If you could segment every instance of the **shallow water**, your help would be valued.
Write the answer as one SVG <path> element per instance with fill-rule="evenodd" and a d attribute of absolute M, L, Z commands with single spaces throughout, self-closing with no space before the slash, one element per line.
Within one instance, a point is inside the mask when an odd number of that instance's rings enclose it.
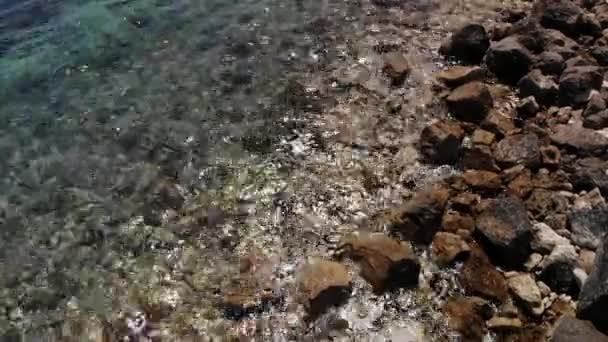
<path fill-rule="evenodd" d="M 361 228 L 382 230 L 370 221 L 376 212 L 401 203 L 415 187 L 453 172 L 445 168 L 431 169 L 418 162 L 414 145 L 419 128 L 443 111 L 432 94 L 432 72 L 442 65 L 435 51 L 451 27 L 471 18 L 489 18 L 502 3 L 421 1 L 390 2 L 357 0 L 231 0 L 18 1 L 0 0 L 0 64 L 3 70 L 0 79 L 0 185 L 0 331 L 8 341 L 26 333 L 25 340 L 112 341 L 120 339 L 203 340 L 319 340 L 327 338 L 333 316 L 349 320 L 349 330 L 333 340 L 394 340 L 406 335 L 413 341 L 445 339 L 436 296 L 410 291 L 383 297 L 372 296 L 363 282 L 357 283 L 352 301 L 311 326 L 305 325 L 291 293 L 297 269 L 309 256 L 330 256 L 337 237 Z M 239 268 L 239 255 L 263 254 L 263 269 L 273 281 L 269 288 L 280 294 L 281 302 L 262 313 L 235 320 L 217 304 Z M 414 67 L 406 87 L 394 90 L 380 72 L 380 54 L 386 49 L 404 50 Z M 441 275 L 445 280 L 445 291 L 459 291 L 450 272 Z M 400 108 L 392 117 L 385 112 L 394 105 Z M 370 174 L 376 185 L 369 189 Z"/>

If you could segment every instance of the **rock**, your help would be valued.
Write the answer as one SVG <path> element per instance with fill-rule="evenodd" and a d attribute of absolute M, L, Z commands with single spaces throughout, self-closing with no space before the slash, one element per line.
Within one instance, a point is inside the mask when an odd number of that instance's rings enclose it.
<path fill-rule="evenodd" d="M 595 61 L 584 56 L 577 55 L 577 56 L 570 58 L 566 60 L 566 69 L 575 67 L 590 66 L 597 66 L 597 64 Z"/>
<path fill-rule="evenodd" d="M 603 129 L 608 127 L 608 110 L 605 110 L 592 114 L 584 116 L 583 123 L 583 127 L 598 130 Z"/>
<path fill-rule="evenodd" d="M 437 75 L 436 78 L 450 88 L 454 88 L 462 85 L 466 83 L 477 81 L 483 81 L 486 76 L 486 72 L 482 68 L 475 66 L 469 66 L 453 65 L 444 70 L 440 71 Z"/>
<path fill-rule="evenodd" d="M 587 154 L 605 150 L 608 145 L 608 138 L 590 129 L 571 124 L 569 125 L 557 125 L 550 137 L 552 142 L 557 145 L 569 148 L 580 154 Z"/>
<path fill-rule="evenodd" d="M 561 317 L 556 323 L 555 327 L 551 333 L 550 342 L 572 342 L 576 341 L 595 342 L 608 342 L 608 337 L 597 330 L 591 322 L 582 320 L 572 317 L 566 315 Z"/>
<path fill-rule="evenodd" d="M 548 256 L 544 258 L 539 267 L 541 271 L 539 275 L 539 279 L 549 286 L 554 292 L 561 293 L 565 293 L 573 296 L 577 295 L 579 289 L 576 282 L 576 278 L 574 274 L 574 270 L 577 256 L 576 251 L 572 245 L 569 243 L 557 245 Z"/>
<path fill-rule="evenodd" d="M 576 190 L 591 190 L 598 187 L 602 194 L 608 195 L 608 174 L 605 173 L 608 168 L 608 162 L 601 159 L 591 157 L 593 158 L 585 158 L 577 160 L 573 169 L 570 175 L 570 180 Z"/>
<path fill-rule="evenodd" d="M 588 194 L 577 199 L 568 217 L 570 224 L 571 238 L 573 243 L 583 248 L 594 249 L 598 246 L 600 237 L 608 231 L 608 207 L 597 189 Z"/>
<path fill-rule="evenodd" d="M 591 321 L 599 330 L 605 333 L 608 332 L 608 317 L 606 314 L 606 305 L 608 301 L 608 249 L 607 238 L 604 237 L 603 242 L 598 249 L 592 270 L 580 293 L 577 309 L 577 318 Z"/>
<path fill-rule="evenodd" d="M 420 269 L 420 265 L 410 245 L 406 243 L 402 243 L 383 234 L 370 234 L 368 235 L 361 235 L 347 238 L 340 243 L 339 248 L 343 254 L 360 264 L 362 277 L 368 281 L 373 287 L 375 293 L 379 293 L 405 287 L 417 286 Z"/>
<path fill-rule="evenodd" d="M 541 222 L 534 224 L 533 228 L 534 232 L 534 238 L 531 245 L 533 250 L 546 254 L 551 252 L 558 245 L 566 244 L 570 244 L 569 240 L 556 233 L 553 229 L 546 224 Z"/>
<path fill-rule="evenodd" d="M 586 249 L 582 249 L 579 253 L 578 261 L 577 266 L 584 270 L 587 274 L 591 273 L 596 253 L 593 251 Z"/>
<path fill-rule="evenodd" d="M 567 198 L 557 192 L 538 188 L 533 190 L 526 202 L 526 206 L 532 215 L 537 220 L 542 221 L 547 217 L 557 214 L 566 212 L 570 204 Z"/>
<path fill-rule="evenodd" d="M 500 169 L 495 162 L 493 157 L 492 152 L 489 146 L 479 144 L 463 149 L 463 155 L 461 159 L 461 168 L 466 170 L 471 169 L 493 171 L 500 171 Z"/>
<path fill-rule="evenodd" d="M 538 62 L 536 66 L 543 74 L 548 75 L 560 75 L 565 67 L 565 59 L 559 53 L 551 51 L 545 51 L 538 55 Z"/>
<path fill-rule="evenodd" d="M 486 58 L 486 63 L 490 71 L 494 73 L 498 78 L 508 83 L 516 83 L 522 77 L 527 74 L 534 61 L 533 55 L 525 46 L 521 44 L 515 36 L 511 36 L 503 39 L 498 42 L 492 44 L 487 53 Z"/>
<path fill-rule="evenodd" d="M 470 213 L 474 212 L 476 207 L 480 204 L 481 198 L 479 195 L 469 192 L 462 192 L 457 195 L 451 198 L 451 204 L 453 208 L 461 212 L 466 213 Z"/>
<path fill-rule="evenodd" d="M 554 52 L 559 54 L 566 60 L 576 57 L 581 49 L 577 42 L 563 34 L 563 33 L 557 30 L 551 29 L 544 29 L 541 34 L 541 38 L 544 43 L 544 51 L 549 51 Z"/>
<path fill-rule="evenodd" d="M 574 267 L 573 273 L 575 277 L 577 285 L 578 289 L 582 288 L 588 277 L 588 275 L 583 269 L 576 267 L 575 269 Z"/>
<path fill-rule="evenodd" d="M 559 97 L 561 105 L 568 105 L 576 108 L 585 105 L 589 99 L 592 90 L 598 90 L 601 88 L 603 81 L 603 76 L 598 67 L 592 66 L 575 66 L 573 67 L 567 67 L 563 72 L 559 81 Z"/>
<path fill-rule="evenodd" d="M 525 171 L 518 175 L 510 182 L 507 187 L 507 193 L 511 195 L 519 198 L 523 198 L 527 197 L 534 187 L 534 183 L 533 183 L 531 171 L 525 168 Z"/>
<path fill-rule="evenodd" d="M 319 259 L 310 262 L 304 265 L 298 274 L 298 299 L 306 308 L 309 315 L 315 317 L 324 312 L 331 307 L 341 305 L 349 298 L 351 291 L 351 283 L 352 279 L 348 271 L 345 266 L 337 262 Z"/>
<path fill-rule="evenodd" d="M 540 148 L 542 164 L 546 165 L 555 166 L 560 164 L 561 156 L 561 154 L 558 148 L 554 146 L 550 145 L 548 146 L 543 146 Z"/>
<path fill-rule="evenodd" d="M 539 265 L 542 260 L 543 256 L 541 254 L 537 253 L 532 253 L 529 258 L 524 265 L 524 269 L 527 271 L 533 271 Z"/>
<path fill-rule="evenodd" d="M 595 59 L 598 63 L 599 65 L 603 66 L 607 66 L 608 64 L 608 46 L 602 45 L 596 45 L 591 49 L 591 54 Z"/>
<path fill-rule="evenodd" d="M 391 52 L 383 55 L 384 63 L 383 71 L 391 78 L 392 85 L 397 86 L 402 85 L 410 72 L 411 68 L 409 63 L 406 57 L 402 54 L 398 52 Z"/>
<path fill-rule="evenodd" d="M 480 124 L 481 128 L 489 131 L 495 134 L 499 137 L 502 137 L 510 134 L 517 129 L 516 128 L 512 117 L 507 114 L 492 110 Z"/>
<path fill-rule="evenodd" d="M 392 221 L 389 225 L 389 230 L 401 235 L 405 240 L 412 241 L 416 243 L 429 244 L 440 226 L 443 212 L 449 196 L 449 192 L 444 186 L 435 186 L 421 190 L 409 201 L 401 208 L 392 213 Z"/>
<path fill-rule="evenodd" d="M 522 305 L 523 309 L 534 316 L 538 316 L 542 315 L 544 308 L 542 301 L 542 296 L 534 278 L 529 274 L 525 273 L 521 273 L 517 275 L 507 279 L 508 286 L 515 299 Z"/>
<path fill-rule="evenodd" d="M 558 86 L 550 76 L 543 75 L 541 71 L 537 69 L 535 69 L 520 79 L 517 85 L 519 90 L 519 93 L 521 97 L 533 96 L 539 104 L 546 106 L 550 106 L 556 102 L 558 93 Z"/>
<path fill-rule="evenodd" d="M 530 168 L 534 168 L 540 166 L 540 156 L 539 139 L 537 135 L 532 133 L 508 136 L 499 141 L 494 150 L 494 158 L 502 167 L 510 167 L 516 165 L 523 165 Z"/>
<path fill-rule="evenodd" d="M 515 268 L 521 266 L 527 259 L 531 253 L 532 227 L 527 215 L 526 209 L 523 202 L 519 199 L 514 197 L 500 197 L 489 201 L 483 212 L 476 219 L 476 233 L 478 240 L 493 260 L 499 265 Z"/>
<path fill-rule="evenodd" d="M 602 96 L 599 92 L 592 92 L 590 96 L 589 101 L 583 113 L 583 117 L 586 117 L 590 115 L 598 113 L 606 109 L 607 108 L 606 103 Z"/>
<path fill-rule="evenodd" d="M 567 0 L 551 0 L 543 2 L 544 7 L 540 21 L 541 25 L 546 28 L 559 30 L 561 32 L 570 37 L 577 37 L 579 34 L 579 17 L 582 16 L 582 10 L 572 2 Z"/>
<path fill-rule="evenodd" d="M 430 161 L 440 164 L 453 164 L 457 162 L 460 156 L 461 142 L 464 136 L 464 131 L 458 123 L 447 121 L 438 121 L 424 128 L 420 135 L 419 149 L 422 155 Z"/>
<path fill-rule="evenodd" d="M 522 329 L 523 325 L 522 321 L 518 318 L 495 316 L 486 322 L 488 329 L 501 332 L 517 330 Z"/>
<path fill-rule="evenodd" d="M 527 119 L 535 117 L 538 112 L 540 111 L 540 107 L 536 100 L 533 96 L 529 96 L 520 100 L 516 108 L 519 117 L 523 119 Z"/>
<path fill-rule="evenodd" d="M 464 341 L 481 341 L 485 334 L 485 325 L 484 321 L 488 318 L 488 313 L 491 315 L 492 310 L 488 303 L 481 298 L 473 297 L 460 297 L 458 298 L 450 298 L 444 306 L 443 309 L 447 317 L 448 328 L 459 333 Z"/>
<path fill-rule="evenodd" d="M 467 259 L 470 254 L 470 249 L 467 243 L 458 235 L 446 232 L 438 232 L 434 238 L 431 247 L 433 253 L 439 265 L 448 266 L 457 261 L 462 261 Z"/>
<path fill-rule="evenodd" d="M 462 175 L 464 182 L 475 191 L 488 192 L 494 192 L 500 189 L 501 185 L 501 179 L 499 175 L 495 173 L 490 171 L 476 170 L 466 170 Z"/>
<path fill-rule="evenodd" d="M 508 297 L 508 290 L 506 282 L 502 274 L 496 270 L 495 266 L 490 262 L 487 256 L 481 248 L 476 243 L 468 243 L 471 250 L 469 258 L 465 261 L 458 276 L 459 281 L 467 294 L 478 296 L 502 303 Z"/>
<path fill-rule="evenodd" d="M 450 210 L 446 210 L 443 216 L 442 221 L 442 229 L 447 232 L 453 233 L 455 234 L 461 232 L 473 232 L 475 225 L 474 220 L 470 215 L 460 213 L 456 211 Z"/>
<path fill-rule="evenodd" d="M 471 138 L 472 144 L 490 145 L 494 142 L 495 138 L 495 134 L 491 132 L 481 129 L 476 129 L 473 133 Z"/>
<path fill-rule="evenodd" d="M 441 47 L 440 52 L 444 55 L 455 58 L 466 64 L 479 64 L 482 60 L 490 44 L 489 37 L 484 27 L 478 24 L 467 24 L 452 34 L 451 39 Z"/>
<path fill-rule="evenodd" d="M 492 96 L 487 86 L 480 82 L 470 82 L 455 89 L 446 99 L 450 111 L 457 119 L 469 122 L 479 122 L 484 119 L 488 112 L 493 107 L 493 101 Z"/>

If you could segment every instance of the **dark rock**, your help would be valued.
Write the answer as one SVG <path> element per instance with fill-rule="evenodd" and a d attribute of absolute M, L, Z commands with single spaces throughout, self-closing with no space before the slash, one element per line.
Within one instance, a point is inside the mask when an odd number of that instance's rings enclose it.
<path fill-rule="evenodd" d="M 420 136 L 419 149 L 424 157 L 429 161 L 440 164 L 453 164 L 457 162 L 460 156 L 461 142 L 464 136 L 464 131 L 458 123 L 447 121 L 439 121 L 424 128 Z"/>
<path fill-rule="evenodd" d="M 421 190 L 409 201 L 403 207 L 396 210 L 392 213 L 392 219 L 389 225 L 390 230 L 400 235 L 406 240 L 424 244 L 429 244 L 440 227 L 443 212 L 449 196 L 449 191 L 445 188 L 441 186 L 434 186 L 429 188 Z"/>
<path fill-rule="evenodd" d="M 481 248 L 476 243 L 468 243 L 471 250 L 469 258 L 465 261 L 459 274 L 458 278 L 466 293 L 470 295 L 477 295 L 487 299 L 499 302 L 503 302 L 508 297 L 508 288 L 504 277 L 489 260 L 487 256 Z"/>
<path fill-rule="evenodd" d="M 583 116 L 586 117 L 590 115 L 598 113 L 606 109 L 606 103 L 604 99 L 602 97 L 600 93 L 596 92 L 593 92 L 590 97 L 586 107 L 583 113 Z"/>
<path fill-rule="evenodd" d="M 539 279 L 551 288 L 554 292 L 566 294 L 577 297 L 579 288 L 574 273 L 574 269 L 575 265 L 570 262 L 564 261 L 557 261 L 546 266 L 539 275 Z"/>
<path fill-rule="evenodd" d="M 608 175 L 605 173 L 608 168 L 608 162 L 598 158 L 585 158 L 577 160 L 575 165 L 570 175 L 570 180 L 576 191 L 587 190 L 591 190 L 598 187 L 604 196 L 608 196 Z"/>
<path fill-rule="evenodd" d="M 352 259 L 361 265 L 361 275 L 365 279 L 373 286 L 375 294 L 400 288 L 409 288 L 417 285 L 420 269 L 420 265 L 410 245 L 393 239 L 383 234 L 372 234 L 366 235 L 364 234 L 359 236 L 346 238 L 340 243 L 339 248 L 343 253 L 343 255 Z"/>
<path fill-rule="evenodd" d="M 605 150 L 608 145 L 608 138 L 591 129 L 573 125 L 559 125 L 554 128 L 554 133 L 550 135 L 551 140 L 554 144 L 568 148 L 579 154 L 587 154 Z"/>
<path fill-rule="evenodd" d="M 479 64 L 482 60 L 490 44 L 489 37 L 484 27 L 478 24 L 468 24 L 454 32 L 450 40 L 440 48 L 440 53 L 447 56 L 455 58 L 466 64 Z"/>
<path fill-rule="evenodd" d="M 462 237 L 456 234 L 445 232 L 438 232 L 434 238 L 431 247 L 433 254 L 439 265 L 448 266 L 453 264 L 454 262 L 466 260 L 470 254 L 470 249 L 467 243 L 463 239 Z"/>
<path fill-rule="evenodd" d="M 583 122 L 583 126 L 587 128 L 600 130 L 608 127 L 608 110 L 604 110 L 599 112 L 585 116 Z"/>
<path fill-rule="evenodd" d="M 605 46 L 594 46 L 591 51 L 591 55 L 593 56 L 598 63 L 600 65 L 604 66 L 608 66 L 608 46 L 603 45 Z"/>
<path fill-rule="evenodd" d="M 597 251 L 592 270 L 581 291 L 577 308 L 577 316 L 579 319 L 588 320 L 594 324 L 596 328 L 604 333 L 608 333 L 608 315 L 606 315 L 606 307 L 608 307 L 608 238 L 604 237 Z"/>
<path fill-rule="evenodd" d="M 530 168 L 534 168 L 540 166 L 540 156 L 539 139 L 537 135 L 532 133 L 527 134 L 521 134 L 508 136 L 498 142 L 495 148 L 494 153 L 495 160 L 502 166 L 509 167 L 520 164 Z"/>
<path fill-rule="evenodd" d="M 519 92 L 521 97 L 533 96 L 539 104 L 546 106 L 550 106 L 556 102 L 558 93 L 558 86 L 550 76 L 543 75 L 541 71 L 537 69 L 535 69 L 522 78 L 518 83 Z"/>
<path fill-rule="evenodd" d="M 343 304 L 349 298 L 351 291 L 351 277 L 346 267 L 339 263 L 327 260 L 316 260 L 303 266 L 298 275 L 298 299 L 306 308 L 308 313 L 311 317 L 315 317 L 326 311 L 331 307 Z"/>
<path fill-rule="evenodd" d="M 484 119 L 488 112 L 493 107 L 493 101 L 492 96 L 487 86 L 480 82 L 470 82 L 457 88 L 448 96 L 446 100 L 451 113 L 458 119 L 469 122 L 478 122 Z"/>
<path fill-rule="evenodd" d="M 565 67 L 565 59 L 559 53 L 551 51 L 546 51 L 539 54 L 538 59 L 537 68 L 540 69 L 543 74 L 550 75 L 560 75 Z"/>
<path fill-rule="evenodd" d="M 531 252 L 530 244 L 532 239 L 532 226 L 528 218 L 526 209 L 524 204 L 520 199 L 513 197 L 500 197 L 500 198 L 489 200 L 484 210 L 476 219 L 476 233 L 478 240 L 490 257 L 499 265 L 514 268 L 520 267 L 527 259 Z"/>
<path fill-rule="evenodd" d="M 442 308 L 448 318 L 448 328 L 459 333 L 463 341 L 482 341 L 486 333 L 485 324 L 485 320 L 489 318 L 492 314 L 492 310 L 488 302 L 480 298 L 474 297 L 462 297 L 458 298 L 450 298 Z"/>
<path fill-rule="evenodd" d="M 383 55 L 384 61 L 384 66 L 383 71 L 391 78 L 392 84 L 395 86 L 402 85 L 410 72 L 410 65 L 406 57 L 402 53 L 396 52 L 391 52 Z"/>
<path fill-rule="evenodd" d="M 545 165 L 555 166 L 560 164 L 561 156 L 561 154 L 558 148 L 554 146 L 550 145 L 548 146 L 542 146 L 540 150 L 541 151 L 541 155 L 542 163 Z"/>
<path fill-rule="evenodd" d="M 482 128 L 491 132 L 495 134 L 499 137 L 507 136 L 513 133 L 516 129 L 516 127 L 513 118 L 508 115 L 508 114 L 493 110 L 492 110 L 480 124 Z"/>
<path fill-rule="evenodd" d="M 523 119 L 527 119 L 535 117 L 539 111 L 540 107 L 536 100 L 534 96 L 529 96 L 520 100 L 516 108 L 519 117 Z"/>
<path fill-rule="evenodd" d="M 600 23 L 593 15 L 584 12 L 579 16 L 577 24 L 578 28 L 578 33 L 581 35 L 590 37 L 590 43 L 596 38 L 602 36 L 602 28 Z"/>
<path fill-rule="evenodd" d="M 503 39 L 491 45 L 486 56 L 486 63 L 490 71 L 494 73 L 498 78 L 508 83 L 515 83 L 528 72 L 534 61 L 532 53 L 523 45 L 518 41 L 516 37 L 511 36 Z"/>
<path fill-rule="evenodd" d="M 55 309 L 60 303 L 64 297 L 62 294 L 49 288 L 39 287 L 41 288 L 33 288 L 27 292 L 25 296 L 22 301 L 22 305 L 24 309 L 29 310 L 44 310 Z"/>
<path fill-rule="evenodd" d="M 603 82 L 603 76 L 598 67 L 590 66 L 567 67 L 562 74 L 559 81 L 559 97 L 561 104 L 575 107 L 579 107 L 585 105 L 589 99 L 592 90 L 599 90 Z"/>
<path fill-rule="evenodd" d="M 581 49 L 580 45 L 577 42 L 563 34 L 563 33 L 557 30 L 551 29 L 544 29 L 541 34 L 544 45 L 544 51 L 549 51 L 554 52 L 559 54 L 566 60 L 576 57 Z"/>
<path fill-rule="evenodd" d="M 478 145 L 463 149 L 463 155 L 461 159 L 461 168 L 466 169 L 464 170 L 471 169 L 493 171 L 495 172 L 500 170 L 493 158 L 492 152 L 490 147 L 486 145 Z"/>
<path fill-rule="evenodd" d="M 546 28 L 558 30 L 570 37 L 576 37 L 580 34 L 579 29 L 579 17 L 582 15 L 583 11 L 571 1 L 567 0 L 549 0 L 543 2 L 544 7 L 541 18 L 541 24 Z"/>
<path fill-rule="evenodd" d="M 572 342 L 576 341 L 595 342 L 608 342 L 608 337 L 597 330 L 591 322 L 582 320 L 565 315 L 560 318 L 555 325 L 555 327 L 551 333 L 550 342 Z"/>
<path fill-rule="evenodd" d="M 475 66 L 467 66 L 455 65 L 449 67 L 446 69 L 439 72 L 436 77 L 440 81 L 446 85 L 451 88 L 457 87 L 466 83 L 477 81 L 483 81 L 486 76 L 486 72 L 482 68 Z"/>
<path fill-rule="evenodd" d="M 568 216 L 570 224 L 571 239 L 573 243 L 582 247 L 592 249 L 596 248 L 599 243 L 601 236 L 608 232 L 608 207 L 597 189 L 584 196 L 577 198 L 574 206 Z"/>

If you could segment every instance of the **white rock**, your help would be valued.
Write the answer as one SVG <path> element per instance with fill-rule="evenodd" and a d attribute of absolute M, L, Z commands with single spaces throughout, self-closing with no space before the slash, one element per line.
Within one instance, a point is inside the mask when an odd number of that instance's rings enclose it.
<path fill-rule="evenodd" d="M 516 298 L 523 304 L 524 308 L 534 315 L 538 316 L 543 314 L 544 308 L 542 302 L 542 294 L 533 277 L 527 273 L 522 273 L 518 275 L 507 279 L 507 282 L 510 290 Z"/>
<path fill-rule="evenodd" d="M 533 240 L 531 244 L 533 249 L 541 253 L 549 253 L 558 245 L 566 244 L 570 244 L 569 240 L 556 233 L 551 227 L 544 223 L 538 223 L 533 226 L 534 232 L 534 236 Z"/>
<path fill-rule="evenodd" d="M 571 263 L 572 265 L 576 264 L 578 256 L 576 250 L 573 245 L 568 242 L 568 244 L 562 244 L 558 245 L 552 250 L 550 254 L 543 259 L 539 266 L 542 269 L 557 262 Z"/>
<path fill-rule="evenodd" d="M 543 258 L 542 254 L 536 253 L 532 253 L 528 259 L 528 260 L 524 265 L 525 270 L 530 271 L 531 271 L 539 265 Z"/>

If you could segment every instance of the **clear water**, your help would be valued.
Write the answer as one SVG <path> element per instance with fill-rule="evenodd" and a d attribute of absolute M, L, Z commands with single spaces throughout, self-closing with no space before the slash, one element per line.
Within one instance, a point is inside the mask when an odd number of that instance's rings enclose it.
<path fill-rule="evenodd" d="M 297 266 L 309 256 L 331 254 L 331 240 L 343 229 L 357 229 L 354 221 L 402 201 L 410 191 L 400 185 L 413 180 L 423 183 L 444 172 L 417 165 L 413 144 L 416 131 L 433 113 L 429 76 L 441 60 L 433 53 L 451 25 L 463 18 L 450 15 L 467 11 L 467 7 L 438 1 L 404 1 L 405 7 L 379 11 L 374 3 L 356 0 L 26 0 L 0 0 L 0 317 L 0 340 L 59 341 L 171 340 L 182 341 L 188 338 L 231 340 L 226 336 L 256 336 L 263 341 L 321 339 L 324 333 L 312 333 L 299 324 L 300 312 L 287 302 L 252 320 L 232 321 L 218 307 L 231 275 L 238 274 L 239 256 L 259 249 L 271 260 L 268 272 L 281 279 L 276 286 L 286 290 Z M 372 67 L 379 52 L 373 48 L 394 43 L 405 48 L 416 64 L 410 85 L 404 90 L 390 90 L 379 75 L 358 94 L 333 91 L 335 70 L 354 70 L 352 66 Z M 412 293 L 397 298 L 374 298 L 377 307 L 384 307 L 383 301 L 404 302 L 411 314 L 392 309 L 352 319 L 355 340 L 372 340 L 375 320 L 408 322 L 428 315 Z M 408 108 L 396 124 L 377 119 L 389 98 L 404 100 Z M 378 175 L 387 187 L 373 195 L 360 190 L 362 164 Z M 337 315 L 346 316 L 358 306 L 367 306 L 369 295 L 360 295 Z M 490 5 L 473 4 L 474 13 L 485 18 Z M 327 138 L 328 131 L 348 136 L 348 145 L 339 139 Z M 376 154 L 376 144 L 400 143 Z M 390 14 L 406 22 L 399 27 L 386 19 Z"/>

